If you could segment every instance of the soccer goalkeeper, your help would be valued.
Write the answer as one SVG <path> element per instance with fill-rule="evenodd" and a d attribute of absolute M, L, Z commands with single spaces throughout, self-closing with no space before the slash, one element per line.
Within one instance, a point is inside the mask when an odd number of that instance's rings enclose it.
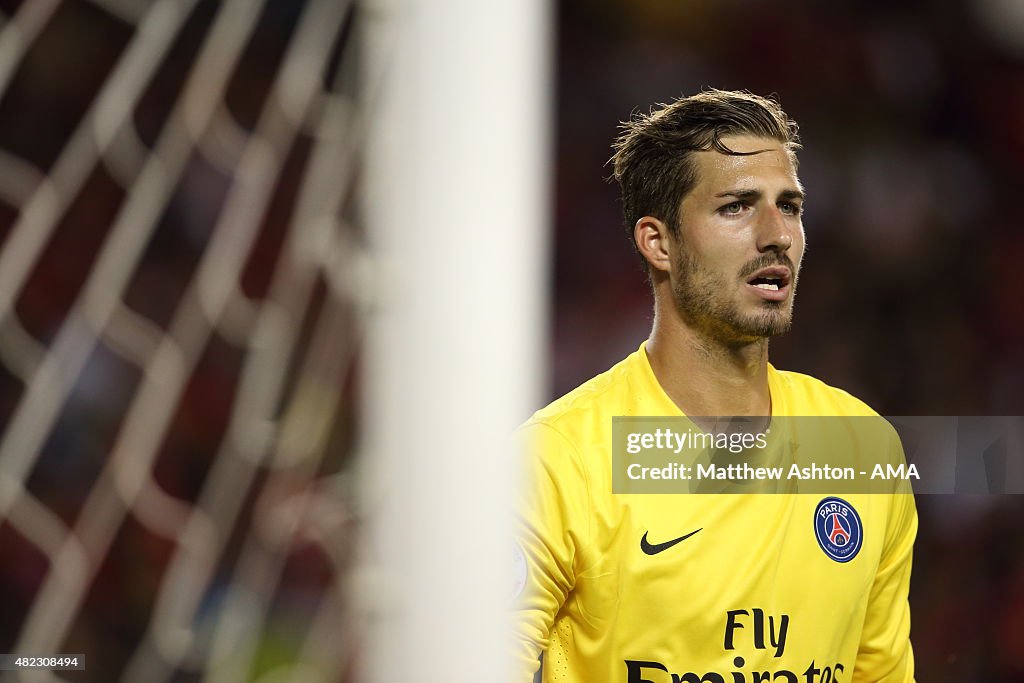
<path fill-rule="evenodd" d="M 634 354 L 535 414 L 525 425 L 527 482 L 519 501 L 517 537 L 522 587 L 517 598 L 518 681 L 530 681 L 542 653 L 544 682 L 605 683 L 846 683 L 854 681 L 905 683 L 915 679 L 907 596 L 917 519 L 912 495 L 613 495 L 611 422 L 614 416 L 875 416 L 868 406 L 845 392 L 807 376 L 775 369 L 768 363 L 768 339 L 789 329 L 805 243 L 802 222 L 804 191 L 797 177 L 798 128 L 775 101 L 746 93 L 710 90 L 672 102 L 626 123 L 614 146 L 614 169 L 632 242 L 647 268 L 654 295 L 655 313 L 652 333 Z M 902 458 L 900 443 L 893 435 L 890 458 Z"/>

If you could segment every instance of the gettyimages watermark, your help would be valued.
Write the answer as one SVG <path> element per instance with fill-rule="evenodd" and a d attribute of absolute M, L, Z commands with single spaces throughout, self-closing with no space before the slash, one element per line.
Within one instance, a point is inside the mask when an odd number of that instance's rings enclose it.
<path fill-rule="evenodd" d="M 866 416 L 860 417 L 613 417 L 613 493 L 789 493 L 834 494 L 866 493 L 1007 494 L 1024 493 L 1024 416 L 955 417 L 891 417 Z"/>

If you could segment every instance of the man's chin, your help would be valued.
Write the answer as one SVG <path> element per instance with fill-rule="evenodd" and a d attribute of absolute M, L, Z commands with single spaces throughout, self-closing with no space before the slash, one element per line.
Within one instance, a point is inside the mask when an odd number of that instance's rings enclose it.
<path fill-rule="evenodd" d="M 791 311 L 773 310 L 775 311 L 766 311 L 756 314 L 752 314 L 735 323 L 734 327 L 745 337 L 753 339 L 762 339 L 781 335 L 789 331 L 792 326 L 792 316 Z"/>

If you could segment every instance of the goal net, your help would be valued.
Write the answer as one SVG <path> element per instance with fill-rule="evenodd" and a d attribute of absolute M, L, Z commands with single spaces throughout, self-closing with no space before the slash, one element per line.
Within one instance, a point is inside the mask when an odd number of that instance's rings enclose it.
<path fill-rule="evenodd" d="M 349 1 L 26 0 L 4 3 L 0 35 L 0 192 L 3 242 L 0 257 L 0 424 L 0 535 L 5 549 L 0 584 L 5 604 L 0 621 L 1 651 L 18 655 L 85 654 L 85 671 L 7 669 L 7 680 L 177 681 L 348 680 L 356 660 L 362 612 L 351 589 L 356 534 L 349 480 L 360 419 L 355 368 L 372 288 L 356 193 L 360 153 L 374 91 L 356 51 L 367 13 Z"/>

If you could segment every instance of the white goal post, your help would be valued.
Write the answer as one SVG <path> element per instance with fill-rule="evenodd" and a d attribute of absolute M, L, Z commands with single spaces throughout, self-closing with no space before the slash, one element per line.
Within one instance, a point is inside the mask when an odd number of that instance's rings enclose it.
<path fill-rule="evenodd" d="M 370 433 L 365 463 L 373 483 L 370 507 L 380 510 L 365 538 L 369 555 L 383 558 L 384 573 L 373 584 L 374 593 L 384 601 L 367 669 L 372 681 L 502 681 L 506 666 L 512 559 L 509 514 L 513 429 L 538 406 L 543 388 L 546 319 L 549 158 L 551 99 L 551 8 L 546 0 L 376 0 L 370 54 L 388 64 L 371 70 L 388 74 L 371 140 L 367 171 L 371 249 L 378 259 L 379 305 L 369 322 L 366 391 Z"/>

